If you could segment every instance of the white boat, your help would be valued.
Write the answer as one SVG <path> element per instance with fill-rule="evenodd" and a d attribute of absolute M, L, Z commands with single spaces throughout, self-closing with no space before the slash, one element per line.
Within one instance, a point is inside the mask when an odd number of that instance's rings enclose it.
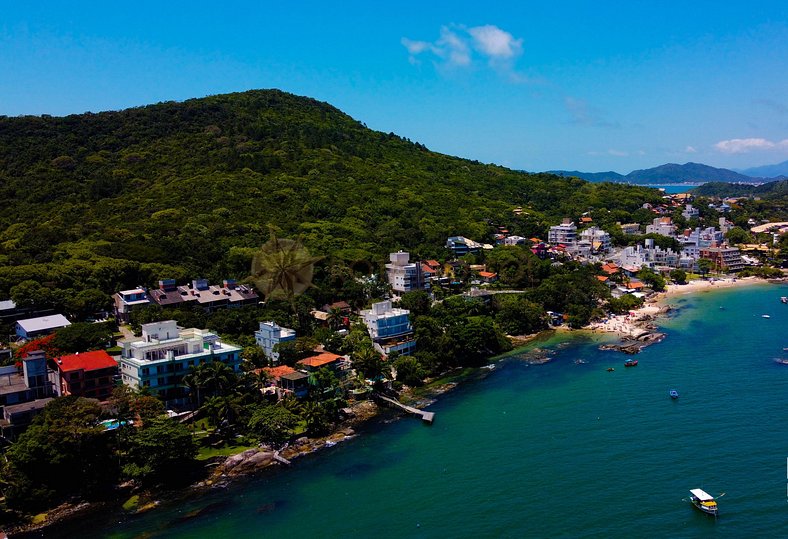
<path fill-rule="evenodd" d="M 784 296 L 783 295 L 780 299 L 783 304 L 788 304 L 788 297 Z"/>
<path fill-rule="evenodd" d="M 762 318 L 766 318 L 766 319 L 770 318 L 770 315 L 766 314 L 764 314 L 763 313 Z"/>
<path fill-rule="evenodd" d="M 703 512 L 709 514 L 716 516 L 718 513 L 717 503 L 715 498 L 701 489 L 691 489 L 690 491 L 691 495 L 690 500 L 694 506 Z"/>

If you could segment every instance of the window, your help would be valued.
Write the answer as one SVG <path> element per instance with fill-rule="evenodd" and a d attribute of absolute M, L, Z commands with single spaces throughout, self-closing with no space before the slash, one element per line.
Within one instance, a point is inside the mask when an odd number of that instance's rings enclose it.
<path fill-rule="evenodd" d="M 143 376 L 147 376 L 149 373 L 149 367 L 148 369 L 147 367 L 142 369 L 142 374 Z"/>
<path fill-rule="evenodd" d="M 161 377 L 157 379 L 157 385 L 161 386 L 166 384 L 166 379 L 162 377 Z"/>

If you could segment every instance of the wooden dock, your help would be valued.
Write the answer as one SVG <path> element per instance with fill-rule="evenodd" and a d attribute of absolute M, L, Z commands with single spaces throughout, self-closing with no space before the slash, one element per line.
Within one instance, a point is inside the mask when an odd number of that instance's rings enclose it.
<path fill-rule="evenodd" d="M 394 399 L 381 395 L 376 395 L 377 398 L 382 401 L 409 414 L 417 416 L 427 423 L 432 424 L 434 419 L 435 413 L 421 410 L 404 404 Z"/>

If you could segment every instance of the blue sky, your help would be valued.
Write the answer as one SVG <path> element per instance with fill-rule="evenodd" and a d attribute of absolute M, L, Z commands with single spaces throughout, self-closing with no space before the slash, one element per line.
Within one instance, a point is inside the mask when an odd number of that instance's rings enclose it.
<path fill-rule="evenodd" d="M 0 115 L 65 114 L 112 109 L 256 88 L 276 88 L 329 102 L 374 129 L 396 133 L 441 152 L 527 170 L 571 169 L 626 172 L 670 162 L 698 162 L 736 169 L 788 160 L 788 2 L 639 2 L 398 2 L 380 6 L 373 2 L 238 2 L 232 3 L 178 2 L 52 2 L 45 4 L 0 0 Z"/>

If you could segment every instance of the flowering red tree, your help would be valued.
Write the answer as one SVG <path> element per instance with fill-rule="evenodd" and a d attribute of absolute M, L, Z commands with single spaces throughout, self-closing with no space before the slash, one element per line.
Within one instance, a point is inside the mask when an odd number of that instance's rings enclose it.
<path fill-rule="evenodd" d="M 63 355 L 63 352 L 53 344 L 54 334 L 38 338 L 30 341 L 17 349 L 15 353 L 15 357 L 17 360 L 17 366 L 21 366 L 21 360 L 32 351 L 41 350 L 45 352 L 47 358 L 54 358 Z"/>

